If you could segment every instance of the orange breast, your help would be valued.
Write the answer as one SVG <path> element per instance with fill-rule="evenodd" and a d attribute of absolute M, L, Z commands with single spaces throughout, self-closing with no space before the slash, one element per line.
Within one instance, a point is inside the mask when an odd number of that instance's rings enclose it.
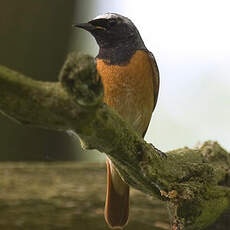
<path fill-rule="evenodd" d="M 104 102 L 113 108 L 127 121 L 131 124 L 140 135 L 147 129 L 151 116 L 154 104 L 153 85 L 153 72 L 151 64 L 149 58 L 148 54 L 144 51 L 138 50 L 133 56 L 129 63 L 125 66 L 113 65 L 109 65 L 101 59 L 97 59 L 97 69 L 101 77 L 104 88 Z"/>

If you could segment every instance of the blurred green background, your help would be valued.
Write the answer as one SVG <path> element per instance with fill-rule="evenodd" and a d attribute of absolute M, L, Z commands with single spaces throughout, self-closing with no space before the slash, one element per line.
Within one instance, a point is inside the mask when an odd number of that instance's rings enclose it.
<path fill-rule="evenodd" d="M 192 147 L 208 139 L 217 140 L 222 145 L 229 150 L 230 109 L 229 105 L 230 97 L 229 85 L 230 81 L 229 75 L 230 47 L 229 43 L 230 37 L 228 26 L 230 18 L 225 1 L 187 1 L 177 0 L 173 1 L 167 0 L 141 1 L 143 2 L 128 0 L 124 1 L 86 0 L 82 1 L 72 0 L 52 0 L 48 1 L 42 0 L 33 1 L 27 0 L 19 1 L 2 1 L 0 11 L 0 63 L 36 79 L 48 81 L 56 81 L 60 69 L 68 52 L 75 50 L 81 51 L 95 56 L 98 49 L 94 40 L 87 32 L 71 28 L 72 23 L 86 21 L 100 14 L 107 12 L 118 12 L 131 18 L 138 28 L 147 46 L 154 54 L 157 60 L 161 75 L 161 86 L 158 104 L 145 139 L 165 151 L 185 146 Z M 32 160 L 36 161 L 83 160 L 104 160 L 103 154 L 82 151 L 78 142 L 64 133 L 25 127 L 13 122 L 0 114 L 0 161 L 17 161 Z"/>
<path fill-rule="evenodd" d="M 56 81 L 60 69 L 67 55 L 71 32 L 71 26 L 73 19 L 75 1 L 71 0 L 67 1 L 60 0 L 50 1 L 41 0 L 37 1 L 23 0 L 19 1 L 1 1 L 0 28 L 0 63 L 34 78 L 34 79 L 48 81 Z M 0 120 L 0 150 L 1 148 L 0 160 L 11 160 L 15 161 L 30 160 L 37 160 L 41 161 L 54 160 L 71 160 L 80 158 L 80 156 L 73 151 L 73 141 L 64 133 L 25 127 L 21 126 L 5 117 L 1 115 Z"/>

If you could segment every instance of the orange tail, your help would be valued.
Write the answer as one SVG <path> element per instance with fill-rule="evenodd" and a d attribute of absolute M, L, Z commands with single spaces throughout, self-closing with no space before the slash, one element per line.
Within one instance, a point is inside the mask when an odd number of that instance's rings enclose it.
<path fill-rule="evenodd" d="M 105 208 L 105 219 L 108 225 L 112 228 L 123 228 L 126 224 L 128 220 L 129 210 L 129 186 L 123 181 L 118 173 L 115 168 L 110 161 L 111 160 L 107 160 L 107 192 Z"/>

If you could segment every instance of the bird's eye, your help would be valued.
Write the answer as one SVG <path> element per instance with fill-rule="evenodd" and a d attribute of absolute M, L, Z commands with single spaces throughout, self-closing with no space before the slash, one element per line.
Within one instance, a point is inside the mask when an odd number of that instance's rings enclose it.
<path fill-rule="evenodd" d="M 111 27 L 117 24 L 117 21 L 114 19 L 109 19 L 108 22 L 109 27 Z"/>

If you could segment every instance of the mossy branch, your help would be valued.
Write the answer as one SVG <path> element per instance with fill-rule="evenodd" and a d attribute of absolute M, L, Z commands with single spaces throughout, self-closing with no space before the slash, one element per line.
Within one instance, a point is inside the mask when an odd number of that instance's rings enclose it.
<path fill-rule="evenodd" d="M 88 149 L 96 149 L 107 154 L 115 164 L 124 180 L 133 187 L 159 199 L 170 202 L 171 212 L 175 213 L 173 220 L 173 229 L 203 229 L 212 224 L 230 205 L 229 177 L 230 155 L 215 142 L 206 142 L 201 148 L 193 150 L 188 148 L 180 149 L 167 153 L 167 157 L 154 147 L 146 142 L 124 121 L 120 118 L 116 112 L 103 103 L 103 86 L 97 73 L 94 59 L 89 56 L 72 53 L 68 58 L 62 69 L 57 83 L 41 82 L 30 79 L 5 67 L 0 66 L 0 111 L 26 125 L 31 125 L 46 128 L 70 131 L 80 137 L 84 147 Z"/>

